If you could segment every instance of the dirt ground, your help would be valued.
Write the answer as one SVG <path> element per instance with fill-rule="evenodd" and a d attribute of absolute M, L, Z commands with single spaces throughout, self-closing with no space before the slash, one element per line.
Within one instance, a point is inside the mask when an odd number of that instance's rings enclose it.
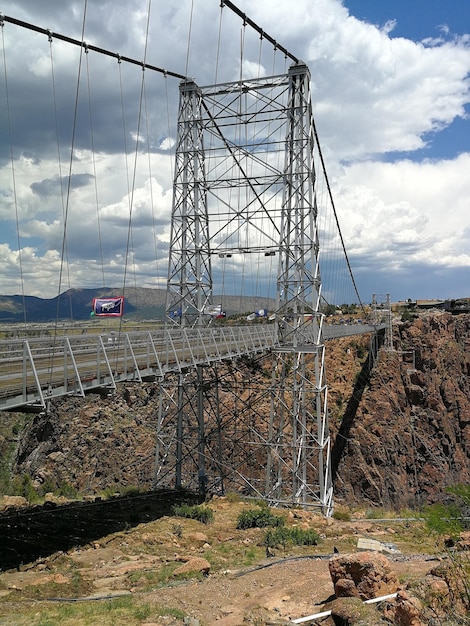
<path fill-rule="evenodd" d="M 282 561 L 274 562 L 264 569 L 252 570 L 239 575 L 218 575 L 210 578 L 202 583 L 188 585 L 181 596 L 181 589 L 166 589 L 158 595 L 166 603 L 176 604 L 205 624 L 217 624 L 221 626 L 238 626 L 248 619 L 256 620 L 256 616 L 272 621 L 280 618 L 287 621 L 317 613 L 322 611 L 326 603 L 334 598 L 333 587 L 328 568 L 328 559 L 304 559 L 293 561 Z M 398 575 L 421 577 L 431 569 L 430 562 L 421 560 L 395 563 L 393 568 Z"/>
<path fill-rule="evenodd" d="M 329 520 L 305 511 L 288 512 L 286 524 L 318 529 L 321 540 L 317 546 L 276 550 L 268 557 L 262 543 L 263 529 L 237 530 L 236 525 L 237 516 L 247 505 L 242 503 L 230 504 L 222 498 L 209 504 L 215 515 L 213 524 L 207 525 L 188 519 L 167 517 L 107 536 L 96 542 L 45 558 L 19 568 L 0 573 L 0 624 L 16 624 L 15 616 L 33 605 L 55 601 L 74 602 L 93 599 L 99 601 L 120 596 L 130 596 L 137 600 L 181 611 L 187 616 L 185 623 L 195 625 L 239 626 L 243 624 L 280 624 L 321 611 L 333 597 L 333 588 L 327 564 L 335 549 L 342 553 L 355 552 L 358 537 L 374 538 L 383 542 L 394 542 L 400 551 L 388 557 L 401 582 L 421 577 L 436 565 L 437 558 L 421 553 L 425 547 L 425 531 L 415 524 L 361 520 L 354 522 Z M 170 572 L 190 558 L 208 559 L 211 566 L 209 574 L 176 577 Z M 150 624 L 182 624 L 181 618 L 154 615 L 136 623 Z"/>

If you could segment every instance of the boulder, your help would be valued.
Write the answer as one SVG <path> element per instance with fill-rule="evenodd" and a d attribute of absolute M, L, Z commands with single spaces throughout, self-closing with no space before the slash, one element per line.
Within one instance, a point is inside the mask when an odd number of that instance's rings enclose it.
<path fill-rule="evenodd" d="M 192 532 L 187 535 L 188 539 L 193 543 L 199 547 L 204 546 L 207 542 L 208 544 L 208 538 L 206 534 L 201 532 Z"/>
<path fill-rule="evenodd" d="M 421 617 L 422 615 L 422 605 L 419 599 L 402 590 L 397 594 L 394 618 L 394 623 L 400 626 L 427 626 L 428 621 L 422 621 Z"/>
<path fill-rule="evenodd" d="M 463 551 L 470 551 L 470 531 L 466 531 L 461 533 L 459 539 L 456 544 L 457 549 Z"/>
<path fill-rule="evenodd" d="M 360 553 L 334 556 L 329 562 L 329 571 L 337 597 L 358 597 L 365 600 L 397 592 L 399 585 L 398 578 L 391 568 L 389 560 L 381 553 L 364 552 Z"/>
<path fill-rule="evenodd" d="M 330 606 L 332 620 L 334 624 L 352 626 L 356 625 L 365 626 L 376 626 L 387 623 L 382 618 L 375 607 L 363 603 L 359 598 L 346 597 L 342 597 L 333 601 Z"/>
<path fill-rule="evenodd" d="M 173 576 L 175 577 L 192 573 L 201 573 L 205 575 L 209 574 L 211 566 L 209 562 L 205 559 L 201 557 L 193 557 L 188 560 L 182 565 L 173 572 Z"/>
<path fill-rule="evenodd" d="M 11 507 L 27 507 L 29 504 L 27 499 L 21 496 L 10 496 L 6 495 L 0 498 L 0 510 L 2 510 Z"/>

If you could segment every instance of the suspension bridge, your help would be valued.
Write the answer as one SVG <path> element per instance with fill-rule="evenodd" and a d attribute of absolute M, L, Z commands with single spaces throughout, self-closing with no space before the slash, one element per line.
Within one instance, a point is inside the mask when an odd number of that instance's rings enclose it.
<path fill-rule="evenodd" d="M 156 381 L 158 388 L 154 486 L 193 487 L 204 493 L 236 488 L 275 504 L 293 503 L 320 508 L 328 516 L 333 507 L 328 420 L 328 389 L 325 371 L 325 342 L 341 337 L 390 329 L 390 307 L 375 309 L 364 324 L 328 324 L 324 311 L 345 302 L 361 304 L 342 236 L 313 115 L 310 69 L 228 0 L 220 6 L 240 20 L 243 28 L 241 58 L 248 49 L 248 31 L 259 36 L 258 74 L 244 76 L 242 61 L 238 80 L 220 81 L 201 85 L 186 72 L 175 72 L 147 63 L 145 50 L 142 62 L 85 42 L 85 15 L 81 39 L 75 39 L 8 16 L 0 16 L 3 40 L 4 94 L 10 162 L 9 203 L 15 213 L 21 292 L 27 291 L 26 253 L 21 241 L 26 216 L 18 190 L 25 176 L 47 206 L 53 186 L 62 215 L 55 215 L 61 242 L 56 268 L 59 294 L 65 277 L 83 287 L 78 250 L 74 250 L 74 228 L 92 239 L 97 232 L 96 256 L 89 265 L 91 273 L 100 267 L 104 285 L 115 278 L 118 257 L 123 268 L 122 295 L 132 279 L 136 286 L 147 250 L 139 248 L 143 230 L 153 226 L 156 264 L 151 286 L 166 285 L 165 319 L 158 328 L 127 332 L 120 322 L 114 334 L 101 331 L 97 317 L 91 330 L 61 335 L 58 324 L 49 337 L 28 337 L 26 315 L 23 335 L 0 341 L 0 410 L 47 410 L 52 400 L 102 389 L 112 392 L 118 383 Z M 49 49 L 53 119 L 49 131 L 56 135 L 57 171 L 39 182 L 37 168 L 15 149 L 15 95 L 9 72 L 8 28 L 25 30 Z M 113 62 L 118 66 L 124 161 L 111 172 L 92 113 L 95 108 L 89 59 L 93 53 L 99 64 Z M 77 50 L 77 73 L 69 139 L 63 140 L 55 78 L 57 62 L 53 52 L 56 42 Z M 166 238 L 157 232 L 164 222 L 154 203 L 167 174 L 158 183 L 153 169 L 171 161 L 171 214 Z M 136 113 L 133 123 L 134 155 L 129 145 L 129 113 L 124 110 L 123 65 L 141 71 Z M 167 129 L 158 128 L 159 145 L 152 143 L 151 123 L 163 124 L 161 117 L 149 114 L 150 75 L 165 82 Z M 235 324 L 229 317 L 215 321 L 224 312 L 224 297 L 230 293 L 257 297 L 261 309 Z M 105 225 L 127 211 L 124 251 L 107 256 Z M 255 392 L 243 384 L 240 363 L 263 363 L 265 374 Z M 172 127 L 168 80 L 178 85 L 177 117 Z M 266 48 L 271 51 L 273 71 L 282 56 L 282 70 L 265 75 Z M 83 211 L 95 203 L 96 222 L 89 222 L 83 231 Z M 88 148 L 78 127 L 86 120 L 90 130 Z M 100 176 L 108 180 L 105 200 L 101 200 Z M 261 304 L 274 301 L 269 311 Z M 166 146 L 175 143 L 171 156 Z M 109 187 L 117 194 L 112 200 Z"/>

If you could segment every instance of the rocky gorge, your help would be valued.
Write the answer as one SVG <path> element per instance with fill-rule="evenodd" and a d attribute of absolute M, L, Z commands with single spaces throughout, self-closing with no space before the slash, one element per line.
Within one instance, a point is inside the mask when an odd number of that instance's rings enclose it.
<path fill-rule="evenodd" d="M 332 462 L 336 500 L 348 505 L 360 504 L 392 509 L 413 508 L 445 499 L 447 488 L 460 483 L 469 483 L 470 473 L 470 316 L 428 311 L 407 322 L 395 321 L 393 328 L 393 349 L 381 351 L 373 367 L 368 354 L 369 338 L 365 336 L 330 341 L 327 345 L 327 377 L 330 388 L 329 398 L 330 428 L 333 443 Z M 64 484 L 83 495 L 129 487 L 147 490 L 153 482 L 158 392 L 158 383 L 123 384 L 113 394 L 91 395 L 84 398 L 69 398 L 52 404 L 49 412 L 27 417 L 19 414 L 8 416 L 10 425 L 16 419 L 15 433 L 0 438 L 3 459 L 10 454 L 9 467 L 10 477 L 18 483 L 21 476 L 29 476 L 35 486 L 52 492 Z M 262 385 L 268 363 L 239 364 L 237 375 L 239 387 Z"/>
<path fill-rule="evenodd" d="M 470 315 L 454 315 L 433 311 L 406 322 L 396 321 L 393 327 L 393 350 L 382 350 L 374 367 L 370 366 L 367 336 L 330 341 L 327 345 L 327 377 L 329 384 L 330 430 L 333 442 L 332 461 L 336 499 L 350 506 L 359 503 L 393 509 L 414 508 L 444 499 L 449 486 L 470 481 Z M 67 399 L 52 404 L 49 412 L 27 417 L 19 414 L 3 417 L 4 423 L 15 424 L 15 435 L 4 426 L 0 446 L 3 459 L 9 457 L 10 478 L 19 480 L 21 476 L 30 476 L 34 484 L 52 491 L 65 484 L 82 494 L 93 494 L 105 489 L 114 490 L 125 487 L 150 488 L 154 475 L 154 459 L 158 390 L 157 383 L 121 385 L 115 393 Z M 268 364 L 240 364 L 236 377 L 241 387 L 261 385 Z"/>
<path fill-rule="evenodd" d="M 422 519 L 399 517 L 407 507 L 414 512 L 428 504 L 447 502 L 451 486 L 469 483 L 470 407 L 470 316 L 429 311 L 407 321 L 394 321 L 392 349 L 382 350 L 375 362 L 369 357 L 367 336 L 331 341 L 327 346 L 330 425 L 336 509 L 333 519 L 295 508 L 284 514 L 288 529 L 318 533 L 318 545 L 300 548 L 277 546 L 267 553 L 261 528 L 240 530 L 236 517 L 254 505 L 238 494 L 214 495 L 207 503 L 215 519 L 210 526 L 174 516 L 174 492 L 148 492 L 154 481 L 158 384 L 124 384 L 113 393 L 68 399 L 52 404 L 49 411 L 37 415 L 13 414 L 3 420 L 1 441 L 3 490 L 23 495 L 2 497 L 3 511 L 0 515 L 0 622 L 17 625 L 49 623 L 156 624 L 286 624 L 303 614 L 326 612 L 325 624 L 397 624 L 409 626 L 466 623 L 469 608 L 468 579 L 468 533 L 454 545 L 431 533 Z M 239 395 L 263 386 L 269 363 L 242 362 L 225 382 L 224 400 L 231 384 Z M 393 595 L 377 608 L 367 608 L 361 601 L 385 593 Z M 387 558 L 359 550 L 361 544 L 373 549 L 394 548 Z M 374 512 L 397 512 L 396 518 L 375 521 Z M 186 502 L 196 501 L 193 494 L 180 492 L 177 497 Z M 42 493 L 45 504 L 26 506 Z M 227 437 L 225 453 L 233 455 Z M 234 433 L 240 425 L 227 423 Z"/>

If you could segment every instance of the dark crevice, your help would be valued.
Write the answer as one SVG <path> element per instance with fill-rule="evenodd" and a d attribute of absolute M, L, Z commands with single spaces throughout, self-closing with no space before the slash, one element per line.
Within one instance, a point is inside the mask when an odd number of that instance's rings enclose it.
<path fill-rule="evenodd" d="M 358 407 L 365 389 L 369 385 L 371 372 L 375 363 L 380 344 L 383 343 L 383 335 L 376 335 L 375 341 L 371 341 L 369 356 L 365 361 L 355 383 L 352 394 L 347 404 L 340 427 L 331 450 L 331 457 L 332 479 L 335 482 L 340 462 L 343 456 L 349 437 L 350 432 L 356 417 Z"/>

